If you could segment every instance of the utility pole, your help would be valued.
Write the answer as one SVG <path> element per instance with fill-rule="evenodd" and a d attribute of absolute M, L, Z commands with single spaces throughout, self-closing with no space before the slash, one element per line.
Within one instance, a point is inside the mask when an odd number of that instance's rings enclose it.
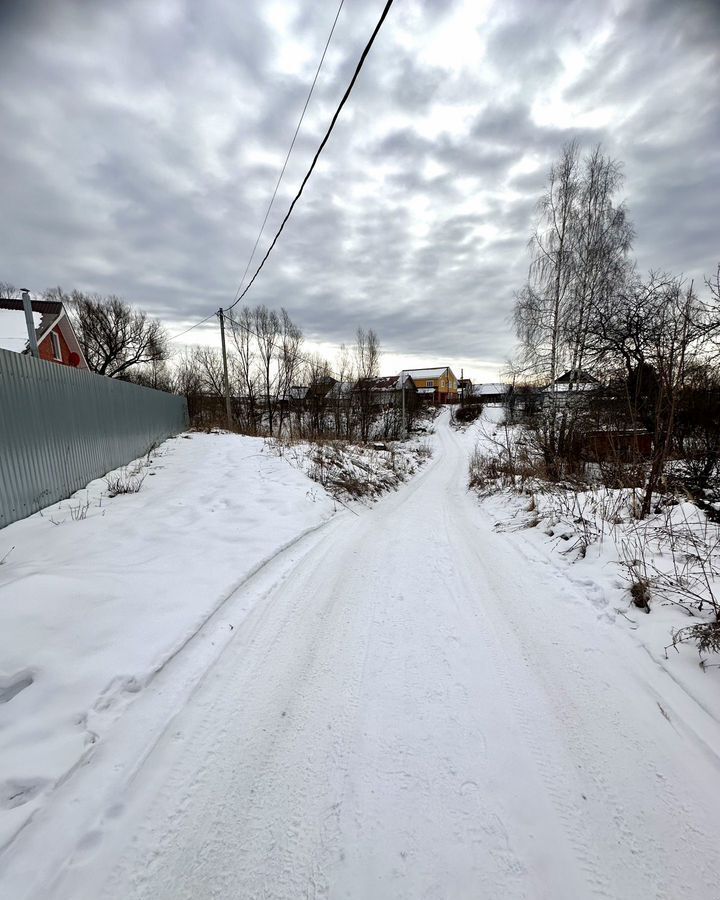
<path fill-rule="evenodd" d="M 405 371 L 401 372 L 402 400 L 402 429 L 404 437 L 407 437 L 406 416 L 406 410 L 405 387 L 406 382 Z"/>
<path fill-rule="evenodd" d="M 461 406 L 464 406 L 464 395 L 465 389 L 464 372 L 464 368 L 461 368 Z"/>
<path fill-rule="evenodd" d="M 231 403 L 230 386 L 228 374 L 228 368 L 225 336 L 224 313 L 222 307 L 218 311 L 218 315 L 220 323 L 221 335 L 221 344 L 223 364 L 224 383 L 227 421 L 227 426 L 230 431 L 233 427 L 233 421 Z"/>
<path fill-rule="evenodd" d="M 32 310 L 32 303 L 30 295 L 27 289 L 22 289 L 22 298 L 28 334 L 28 341 L 30 354 L 39 359 L 39 352 Z"/>

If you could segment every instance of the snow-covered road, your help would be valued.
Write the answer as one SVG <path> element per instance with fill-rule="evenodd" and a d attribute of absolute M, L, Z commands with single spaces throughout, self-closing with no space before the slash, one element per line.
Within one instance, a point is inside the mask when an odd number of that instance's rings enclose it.
<path fill-rule="evenodd" d="M 220 657 L 94 821 L 57 837 L 67 856 L 53 873 L 34 877 L 32 835 L 11 859 L 8 897 L 204 900 L 208 898 L 573 898 L 717 898 L 720 894 L 720 726 L 617 629 L 599 620 L 589 598 L 531 550 L 495 531 L 475 498 L 466 492 L 467 446 L 442 415 L 438 423 L 435 457 L 416 479 L 359 516 L 343 515 L 279 558 L 256 604 Z M 154 685 L 124 717 L 148 716 L 164 687 Z M 38 826 L 34 852 L 53 835 L 51 810 Z M 93 765 L 118 770 L 112 745 Z M 92 771 L 72 776 L 92 784 Z"/>

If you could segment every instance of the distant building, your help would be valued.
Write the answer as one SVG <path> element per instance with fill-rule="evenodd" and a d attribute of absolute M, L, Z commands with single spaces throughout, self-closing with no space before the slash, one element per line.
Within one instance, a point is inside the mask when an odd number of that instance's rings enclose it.
<path fill-rule="evenodd" d="M 308 389 L 307 399 L 320 400 L 328 396 L 334 387 L 338 383 L 335 378 L 329 375 L 324 375 L 311 383 Z"/>
<path fill-rule="evenodd" d="M 31 303 L 39 354 L 41 359 L 66 366 L 88 370 L 88 365 L 77 337 L 62 302 L 32 299 Z M 0 298 L 0 348 L 23 354 L 29 353 L 27 327 L 22 299 Z"/>
<path fill-rule="evenodd" d="M 411 395 L 416 396 L 418 392 L 414 380 L 407 372 L 403 372 L 398 375 L 376 377 L 368 379 L 362 379 L 355 384 L 355 391 L 368 391 L 373 404 L 385 408 L 396 405 L 400 405 L 402 401 L 403 385 L 405 393 L 406 402 L 408 402 Z"/>
<path fill-rule="evenodd" d="M 458 387 L 458 391 L 461 398 L 466 398 L 472 395 L 473 384 L 471 378 L 461 378 L 457 380 Z"/>
<path fill-rule="evenodd" d="M 583 370 L 571 369 L 561 375 L 551 384 L 546 388 L 546 392 L 551 393 L 562 393 L 572 391 L 580 391 L 595 390 L 599 388 L 600 382 L 595 377 Z"/>
<path fill-rule="evenodd" d="M 446 366 L 442 367 L 407 370 L 401 373 L 409 376 L 415 384 L 420 397 L 437 404 L 458 402 L 458 380 L 450 368 Z"/>
<path fill-rule="evenodd" d="M 512 385 L 501 383 L 486 383 L 474 385 L 472 389 L 472 396 L 481 402 L 490 404 L 497 403 L 505 403 L 508 399 L 512 392 Z"/>
<path fill-rule="evenodd" d="M 354 382 L 350 381 L 341 382 L 337 381 L 327 393 L 326 398 L 329 401 L 336 404 L 348 402 L 353 394 Z"/>
<path fill-rule="evenodd" d="M 286 392 L 278 397 L 278 402 L 281 408 L 286 409 L 300 409 L 304 408 L 305 403 L 310 393 L 310 388 L 306 386 L 291 386 Z"/>

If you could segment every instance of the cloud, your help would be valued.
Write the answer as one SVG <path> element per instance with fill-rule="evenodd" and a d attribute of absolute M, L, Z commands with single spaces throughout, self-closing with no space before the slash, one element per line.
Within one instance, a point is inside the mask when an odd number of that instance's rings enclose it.
<path fill-rule="evenodd" d="M 564 0 L 496 2 L 409 0 L 393 7 L 315 173 L 274 252 L 247 299 L 287 307 L 311 339 L 331 344 L 351 340 L 357 325 L 376 328 L 388 350 L 413 357 L 466 359 L 466 369 L 489 378 L 512 350 L 511 301 L 527 272 L 527 241 L 548 168 L 564 142 L 575 137 L 585 148 L 597 143 L 625 163 L 625 197 L 636 228 L 639 267 L 683 271 L 699 280 L 718 263 L 720 223 L 720 12 L 714 1 L 633 0 L 610 5 Z M 0 51 L 3 55 L 3 91 L 0 97 L 0 179 L 4 213 L 0 227 L 0 278 L 41 289 L 52 284 L 123 295 L 179 330 L 234 297 L 335 13 L 332 9 L 296 0 L 254 5 L 223 0 L 110 3 L 65 2 L 0 4 Z M 383 4 L 344 7 L 256 261 L 265 250 L 321 138 Z"/>

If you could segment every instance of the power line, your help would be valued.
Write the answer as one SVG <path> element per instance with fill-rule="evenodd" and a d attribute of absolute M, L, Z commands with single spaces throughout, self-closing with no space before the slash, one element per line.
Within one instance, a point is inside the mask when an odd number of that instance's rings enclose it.
<path fill-rule="evenodd" d="M 371 36 L 362 53 L 351 80 L 333 116 L 328 129 L 295 196 L 269 247 L 250 281 L 230 306 L 228 310 L 232 309 L 247 293 L 259 274 L 278 240 L 298 201 L 333 130 L 337 120 L 356 82 L 360 72 L 378 33 L 394 0 L 387 0 L 382 13 Z"/>
<path fill-rule="evenodd" d="M 244 281 L 253 259 L 273 205 L 281 182 L 285 172 L 301 126 L 316 84 L 343 5 L 345 0 L 341 0 L 326 42 L 304 105 L 290 145 L 263 220 L 252 250 L 234 297 L 237 298 L 242 288 Z"/>
<path fill-rule="evenodd" d="M 172 341 L 177 339 L 183 336 L 191 331 L 195 328 L 203 324 L 208 321 L 217 314 L 213 312 L 205 318 L 198 322 L 181 332 L 168 338 L 168 341 Z"/>
<path fill-rule="evenodd" d="M 386 18 L 394 0 L 387 0 L 379 19 L 361 55 L 350 82 L 333 116 L 325 135 L 297 192 L 268 249 L 250 281 L 229 307 L 225 310 L 226 314 L 237 305 L 246 294 L 256 279 L 273 249 L 306 185 L 322 151 L 327 143 L 342 110 L 353 88 L 376 37 Z M 206 322 L 218 313 L 214 312 L 204 319 L 169 340 L 174 340 L 186 334 L 194 328 Z"/>

